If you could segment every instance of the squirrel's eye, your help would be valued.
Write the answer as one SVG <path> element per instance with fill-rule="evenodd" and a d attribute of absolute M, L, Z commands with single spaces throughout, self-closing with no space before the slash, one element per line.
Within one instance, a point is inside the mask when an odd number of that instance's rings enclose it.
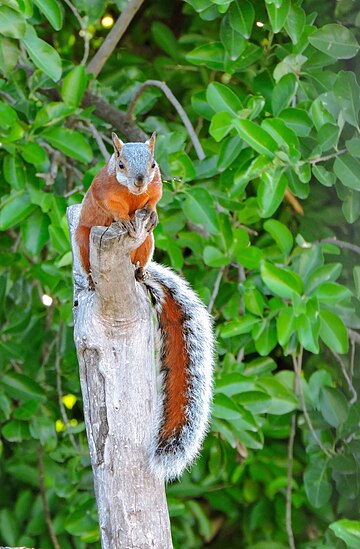
<path fill-rule="evenodd" d="M 155 160 L 152 164 L 152 168 L 155 168 Z"/>
<path fill-rule="evenodd" d="M 120 160 L 119 164 L 119 168 L 121 169 L 124 169 L 124 165 Z"/>

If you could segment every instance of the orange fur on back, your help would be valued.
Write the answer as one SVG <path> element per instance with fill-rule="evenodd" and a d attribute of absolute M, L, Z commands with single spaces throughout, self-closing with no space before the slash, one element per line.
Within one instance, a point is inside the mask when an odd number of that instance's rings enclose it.
<path fill-rule="evenodd" d="M 173 434 L 177 434 L 184 425 L 186 421 L 185 410 L 188 402 L 187 391 L 187 367 L 188 357 L 185 347 L 185 343 L 182 331 L 182 313 L 179 307 L 166 290 L 160 321 L 163 331 L 168 335 L 164 344 L 164 354 L 162 358 L 162 367 L 165 372 L 165 393 L 167 397 L 164 403 L 164 412 L 165 420 L 162 426 L 160 437 L 165 439 Z"/>
<path fill-rule="evenodd" d="M 156 205 L 162 194 L 162 186 L 160 172 L 157 167 L 152 182 L 148 186 L 145 192 L 139 195 L 132 194 L 127 187 L 119 183 L 115 176 L 108 173 L 108 166 L 106 165 L 100 171 L 94 179 L 84 198 L 78 226 L 75 233 L 75 239 L 78 246 L 82 265 L 86 272 L 90 272 L 89 253 L 89 237 L 91 226 L 108 226 L 115 221 L 132 219 L 136 210 L 148 207 L 156 212 Z M 139 261 L 141 267 L 145 266 L 150 259 L 153 251 L 153 236 L 149 235 L 143 244 L 132 254 L 131 259 L 134 264 Z"/>

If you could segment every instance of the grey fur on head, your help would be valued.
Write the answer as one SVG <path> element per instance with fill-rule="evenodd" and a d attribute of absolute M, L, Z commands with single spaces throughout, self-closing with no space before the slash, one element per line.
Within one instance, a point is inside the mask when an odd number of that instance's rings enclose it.
<path fill-rule="evenodd" d="M 164 299 L 164 286 L 182 312 L 182 331 L 185 337 L 185 344 L 189 360 L 186 366 L 188 381 L 187 397 L 188 402 L 185 410 L 186 422 L 179 433 L 167 438 L 165 445 L 161 437 L 161 432 L 164 421 L 165 387 L 165 378 L 166 372 L 160 368 L 159 380 L 160 384 L 160 389 L 158 398 L 156 427 L 150 452 L 150 466 L 153 473 L 168 480 L 174 479 L 180 476 L 186 467 L 191 464 L 197 456 L 201 448 L 208 426 L 212 396 L 212 392 L 214 357 L 214 339 L 212 327 L 212 320 L 205 307 L 196 294 L 183 279 L 170 269 L 151 261 L 147 269 L 148 276 L 143 283 L 148 287 L 158 317 L 160 318 Z M 160 358 L 162 354 L 162 347 L 166 337 L 159 323 L 160 341 Z"/>
<path fill-rule="evenodd" d="M 149 140 L 144 143 L 139 142 L 129 143 L 123 143 L 113 131 L 112 137 L 114 148 L 114 153 L 111 157 L 108 164 L 108 173 L 115 175 L 118 182 L 127 187 L 132 194 L 140 194 L 144 193 L 154 177 L 156 167 L 156 163 L 153 158 L 156 136 L 155 131 Z"/>

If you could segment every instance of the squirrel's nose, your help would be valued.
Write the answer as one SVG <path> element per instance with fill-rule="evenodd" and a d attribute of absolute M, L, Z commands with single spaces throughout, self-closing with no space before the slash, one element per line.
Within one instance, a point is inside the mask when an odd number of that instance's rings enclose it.
<path fill-rule="evenodd" d="M 140 174 L 136 176 L 135 186 L 140 187 L 142 187 L 144 183 L 144 176 L 141 174 Z"/>

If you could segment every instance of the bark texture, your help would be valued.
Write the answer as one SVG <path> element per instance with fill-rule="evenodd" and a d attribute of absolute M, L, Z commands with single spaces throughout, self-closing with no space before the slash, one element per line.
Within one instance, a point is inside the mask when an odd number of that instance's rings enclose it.
<path fill-rule="evenodd" d="M 95 292 L 87 291 L 86 280 L 80 268 L 76 246 L 73 246 L 74 264 L 74 312 L 74 337 L 78 356 L 85 420 L 92 464 L 101 533 L 102 549 L 152 548 L 163 549 L 172 548 L 169 519 L 165 496 L 164 482 L 150 474 L 148 466 L 148 453 L 155 423 L 156 385 L 156 376 L 154 356 L 154 332 L 151 307 L 142 285 L 135 281 L 134 268 L 128 255 L 146 238 L 146 218 L 137 215 L 135 222 L 135 234 L 131 237 L 119 222 L 108 228 L 94 227 L 91 232 L 90 256 Z M 72 236 L 77 225 L 81 206 L 73 206 L 68 209 L 69 228 Z"/>

